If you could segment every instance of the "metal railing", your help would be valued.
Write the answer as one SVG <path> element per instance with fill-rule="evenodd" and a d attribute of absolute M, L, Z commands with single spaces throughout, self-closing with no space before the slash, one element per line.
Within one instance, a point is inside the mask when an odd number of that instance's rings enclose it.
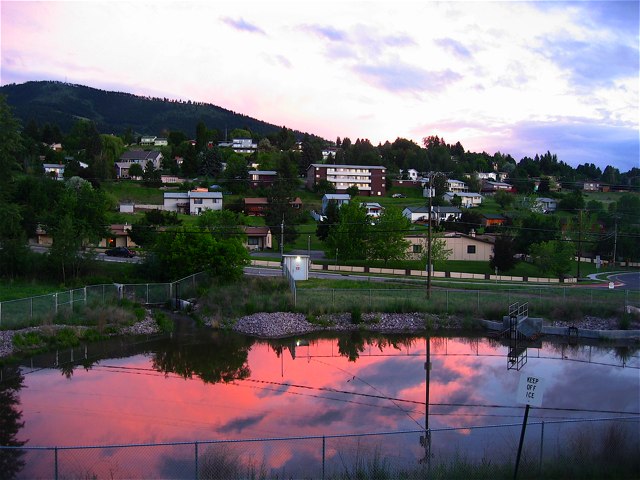
<path fill-rule="evenodd" d="M 426 436 L 431 442 L 420 441 L 426 435 L 424 430 L 356 434 L 138 444 L 50 447 L 20 446 L 0 446 L 0 460 L 8 469 L 8 478 L 110 478 L 114 479 L 183 478 L 199 479 L 224 478 L 449 478 L 453 477 L 512 478 L 521 423 L 429 429 Z M 635 478 L 640 468 L 637 452 L 640 447 L 640 416 L 629 417 L 540 421 L 529 422 L 520 467 L 520 478 L 580 478 L 588 473 L 591 478 L 597 478 L 600 471 L 610 478 Z"/>

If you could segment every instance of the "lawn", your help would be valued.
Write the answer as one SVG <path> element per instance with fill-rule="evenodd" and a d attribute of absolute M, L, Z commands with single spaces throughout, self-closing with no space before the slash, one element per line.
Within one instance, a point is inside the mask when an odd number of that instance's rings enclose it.
<path fill-rule="evenodd" d="M 119 203 L 126 202 L 130 202 L 146 204 L 154 204 L 163 205 L 163 195 L 164 191 L 154 187 L 147 187 L 137 182 L 129 180 L 119 180 L 121 181 L 103 182 L 102 189 L 114 197 Z"/>

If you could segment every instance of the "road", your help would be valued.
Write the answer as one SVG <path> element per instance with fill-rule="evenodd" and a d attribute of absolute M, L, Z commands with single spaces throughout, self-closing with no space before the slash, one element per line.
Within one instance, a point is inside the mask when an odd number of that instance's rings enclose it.
<path fill-rule="evenodd" d="M 640 272 L 635 272 L 631 273 L 626 273 L 616 274 L 609 276 L 610 281 L 619 282 L 623 284 L 621 288 L 629 290 L 640 290 Z"/>

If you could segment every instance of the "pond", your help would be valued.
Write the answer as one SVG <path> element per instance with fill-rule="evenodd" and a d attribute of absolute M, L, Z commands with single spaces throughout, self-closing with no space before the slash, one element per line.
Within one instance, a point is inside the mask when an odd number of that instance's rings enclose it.
<path fill-rule="evenodd" d="M 547 381 L 541 408 L 531 408 L 529 421 L 638 416 L 640 409 L 640 358 L 636 347 L 572 345 L 558 341 L 543 341 L 529 348 L 521 371 L 507 369 L 508 345 L 494 339 L 465 337 L 366 336 L 359 332 L 339 337 L 310 337 L 273 341 L 256 340 L 241 335 L 187 327 L 168 338 L 116 339 L 35 357 L 2 372 L 0 404 L 12 427 L 2 435 L 27 446 L 79 446 L 316 436 L 423 430 L 427 414 L 430 429 L 437 429 L 522 423 L 524 407 L 515 400 L 521 374 L 536 374 Z M 18 477 L 38 476 L 36 456 L 30 451 Z M 173 476 L 166 466 L 145 467 L 146 475 Z M 513 427 L 506 436 L 511 448 L 520 428 Z M 419 435 L 412 435 L 410 443 L 419 449 Z M 83 477 L 98 470 L 82 466 Z M 428 352 L 431 368 L 425 370 Z"/>

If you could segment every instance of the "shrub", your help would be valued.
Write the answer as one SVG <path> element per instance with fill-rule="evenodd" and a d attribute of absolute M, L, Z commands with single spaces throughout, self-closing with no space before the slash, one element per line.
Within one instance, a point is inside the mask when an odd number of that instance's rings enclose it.
<path fill-rule="evenodd" d="M 174 331 L 174 323 L 171 318 L 168 317 L 164 312 L 160 311 L 155 311 L 153 316 L 161 332 L 166 333 L 170 333 Z"/>
<path fill-rule="evenodd" d="M 351 312 L 351 323 L 355 325 L 362 323 L 362 315 L 361 310 L 359 306 L 353 306 Z"/>

